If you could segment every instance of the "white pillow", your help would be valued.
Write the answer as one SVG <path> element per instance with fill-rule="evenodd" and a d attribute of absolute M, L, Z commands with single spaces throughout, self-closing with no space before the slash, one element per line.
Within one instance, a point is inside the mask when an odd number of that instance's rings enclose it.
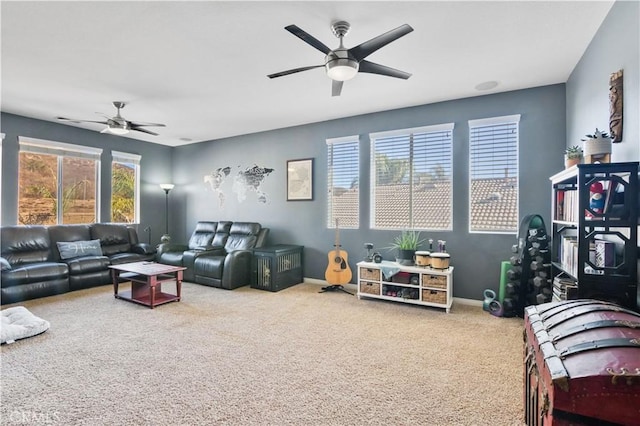
<path fill-rule="evenodd" d="M 8 343 L 12 343 L 17 340 L 37 335 L 46 331 L 50 326 L 49 322 L 34 315 L 24 307 L 18 306 L 16 307 L 8 308 L 1 311 L 1 323 L 0 330 L 1 344 Z"/>

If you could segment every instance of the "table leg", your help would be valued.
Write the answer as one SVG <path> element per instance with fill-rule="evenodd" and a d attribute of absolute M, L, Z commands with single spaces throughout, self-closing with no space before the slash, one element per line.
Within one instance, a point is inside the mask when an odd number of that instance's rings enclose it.
<path fill-rule="evenodd" d="M 117 297 L 118 292 L 119 278 L 119 271 L 115 269 L 112 269 L 112 278 L 114 289 L 114 297 Z"/>
<path fill-rule="evenodd" d="M 183 276 L 183 271 L 177 271 L 176 274 L 176 295 L 178 299 L 179 301 L 181 297 L 181 287 Z"/>
<path fill-rule="evenodd" d="M 155 294 L 157 281 L 157 277 L 155 276 L 149 276 L 148 281 L 150 289 L 150 305 L 151 309 L 153 309 L 155 305 Z"/>

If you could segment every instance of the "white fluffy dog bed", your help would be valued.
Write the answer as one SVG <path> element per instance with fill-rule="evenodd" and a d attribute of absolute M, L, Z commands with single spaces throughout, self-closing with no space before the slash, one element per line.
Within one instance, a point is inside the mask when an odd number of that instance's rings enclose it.
<path fill-rule="evenodd" d="M 50 326 L 49 322 L 34 315 L 24 307 L 19 306 L 2 310 L 0 331 L 1 337 L 1 344 L 8 343 L 12 343 L 17 340 L 37 335 L 46 331 Z"/>

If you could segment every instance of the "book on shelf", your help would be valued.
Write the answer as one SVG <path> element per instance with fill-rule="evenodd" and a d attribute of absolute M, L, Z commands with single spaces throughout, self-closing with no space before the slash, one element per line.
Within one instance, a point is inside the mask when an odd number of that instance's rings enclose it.
<path fill-rule="evenodd" d="M 615 266 L 615 243 L 611 241 L 603 240 L 594 240 L 595 250 L 595 259 L 594 264 L 598 267 L 611 267 Z"/>
<path fill-rule="evenodd" d="M 603 213 L 606 214 L 610 213 L 616 194 L 618 186 L 618 182 L 613 180 L 611 180 L 609 184 L 609 189 L 608 187 L 607 193 L 604 204 Z"/>

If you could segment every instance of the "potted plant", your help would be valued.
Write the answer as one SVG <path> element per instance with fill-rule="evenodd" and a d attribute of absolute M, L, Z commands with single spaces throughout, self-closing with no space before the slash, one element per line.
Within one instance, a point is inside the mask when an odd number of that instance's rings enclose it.
<path fill-rule="evenodd" d="M 565 168 L 568 168 L 580 163 L 583 156 L 583 152 L 581 147 L 577 145 L 569 147 L 565 150 Z"/>
<path fill-rule="evenodd" d="M 600 132 L 596 127 L 594 134 L 587 134 L 585 138 L 581 139 L 584 143 L 584 155 L 587 163 L 604 162 L 609 162 L 610 160 L 612 138 L 605 132 Z"/>
<path fill-rule="evenodd" d="M 420 232 L 412 230 L 403 230 L 400 235 L 396 236 L 392 244 L 388 249 L 392 250 L 396 249 L 396 262 L 403 265 L 413 265 L 414 263 L 415 252 L 424 240 L 420 238 Z"/>

